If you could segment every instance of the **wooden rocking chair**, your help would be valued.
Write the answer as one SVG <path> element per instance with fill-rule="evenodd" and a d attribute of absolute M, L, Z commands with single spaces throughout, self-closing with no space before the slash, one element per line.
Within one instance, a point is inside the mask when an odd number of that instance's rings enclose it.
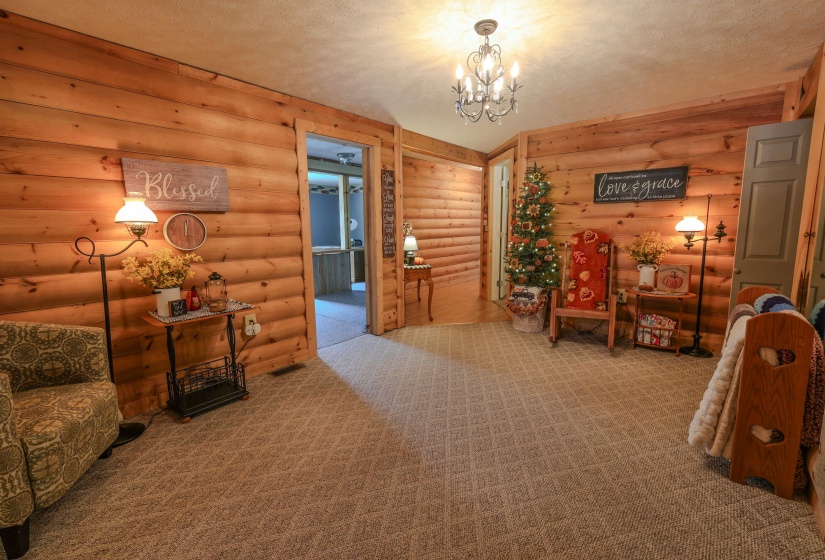
<path fill-rule="evenodd" d="M 617 294 L 611 292 L 614 254 L 614 245 L 609 236 L 601 231 L 586 230 L 571 236 L 570 241 L 563 243 L 565 250 L 560 288 L 552 288 L 551 293 L 550 330 L 549 340 L 554 343 L 558 338 L 561 331 L 561 318 L 566 317 L 603 320 L 608 320 L 608 348 L 611 352 L 614 347 L 617 304 Z"/>

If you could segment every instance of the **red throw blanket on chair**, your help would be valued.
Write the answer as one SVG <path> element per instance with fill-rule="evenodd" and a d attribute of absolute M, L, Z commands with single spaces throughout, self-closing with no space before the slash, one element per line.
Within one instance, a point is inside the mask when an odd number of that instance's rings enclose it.
<path fill-rule="evenodd" d="M 607 298 L 607 270 L 609 254 L 609 236 L 601 232 L 590 230 L 586 230 L 572 236 L 570 240 L 570 278 L 568 282 L 566 307 L 571 308 L 606 310 L 608 305 Z"/>

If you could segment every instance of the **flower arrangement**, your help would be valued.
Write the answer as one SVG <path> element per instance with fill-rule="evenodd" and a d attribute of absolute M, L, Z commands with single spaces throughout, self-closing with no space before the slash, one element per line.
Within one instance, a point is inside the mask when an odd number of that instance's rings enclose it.
<path fill-rule="evenodd" d="M 661 240 L 660 232 L 649 231 L 642 234 L 627 246 L 621 244 L 620 249 L 628 253 L 628 258 L 642 265 L 656 265 L 660 264 L 674 246 L 673 240 Z"/>
<path fill-rule="evenodd" d="M 203 258 L 193 253 L 189 253 L 175 256 L 169 248 L 162 248 L 150 254 L 142 266 L 135 257 L 124 259 L 122 266 L 128 275 L 131 282 L 136 280 L 145 285 L 157 289 L 174 288 L 182 286 L 185 280 L 194 276 L 194 272 L 190 268 L 191 262 L 203 262 Z"/>

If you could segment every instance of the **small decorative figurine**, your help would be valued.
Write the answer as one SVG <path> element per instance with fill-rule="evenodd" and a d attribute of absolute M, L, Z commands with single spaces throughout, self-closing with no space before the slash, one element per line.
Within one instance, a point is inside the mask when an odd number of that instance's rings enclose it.
<path fill-rule="evenodd" d="M 202 308 L 202 304 L 201 299 L 196 286 L 193 285 L 191 289 L 187 294 L 186 299 L 186 306 L 189 311 L 196 311 Z"/>

